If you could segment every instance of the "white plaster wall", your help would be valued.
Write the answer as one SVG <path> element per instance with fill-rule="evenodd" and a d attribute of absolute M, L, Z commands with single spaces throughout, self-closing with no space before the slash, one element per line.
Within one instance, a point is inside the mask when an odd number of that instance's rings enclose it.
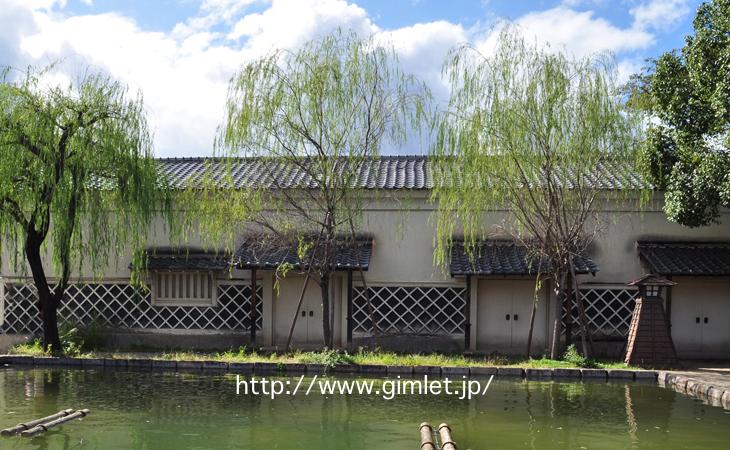
<path fill-rule="evenodd" d="M 641 267 L 635 246 L 636 240 L 691 240 L 695 241 L 712 240 L 721 240 L 730 241 L 730 213 L 725 213 L 721 224 L 698 228 L 690 228 L 681 226 L 667 220 L 662 211 L 626 211 L 615 214 L 612 219 L 616 222 L 609 225 L 597 240 L 592 257 L 600 269 L 596 277 L 587 281 L 610 283 L 621 283 L 630 281 L 645 273 L 645 269 Z"/>
<path fill-rule="evenodd" d="M 425 192 L 398 193 L 398 199 L 389 198 L 394 193 L 389 193 L 373 202 L 366 208 L 359 228 L 374 235 L 374 252 L 366 278 L 371 284 L 464 285 L 464 279 L 452 279 L 444 268 L 434 266 L 433 259 L 436 230 L 433 221 L 433 206 L 427 201 Z M 730 240 L 730 213 L 724 212 L 721 224 L 694 229 L 682 227 L 667 220 L 659 207 L 640 212 L 635 207 L 619 207 L 605 216 L 609 223 L 595 244 L 593 258 L 601 268 L 596 276 L 581 276 L 581 283 L 622 284 L 645 273 L 636 254 L 635 241 L 640 239 L 685 240 Z M 273 274 L 264 272 L 264 344 L 269 345 L 281 344 L 285 338 L 302 282 L 296 277 L 282 281 L 277 294 L 273 286 Z M 490 350 L 481 330 L 489 310 L 484 302 L 484 296 L 489 296 L 489 284 L 499 282 L 492 279 L 483 279 L 475 284 L 472 296 L 472 346 L 477 349 Z M 333 283 L 335 336 L 336 341 L 345 342 L 344 279 L 340 274 Z M 131 248 L 113 256 L 108 268 L 100 272 L 103 279 L 128 279 L 130 274 L 127 267 L 131 259 Z M 536 348 L 545 348 L 548 334 L 547 324 L 552 322 L 552 312 L 541 310 L 540 305 L 536 325 Z M 673 298 L 675 303 L 681 303 L 702 294 L 702 280 L 693 281 L 691 293 L 679 287 Z M 159 220 L 154 225 L 154 230 L 148 245 L 165 246 L 170 244 L 163 222 Z M 27 275 L 13 267 L 7 254 L 2 259 L 1 276 L 9 277 Z M 492 229 L 504 220 L 504 212 L 485 214 L 485 228 Z M 316 284 L 312 284 L 307 291 L 307 297 L 318 303 L 319 290 Z M 730 316 L 730 301 L 718 306 L 725 317 Z M 86 268 L 79 274 L 83 280 L 93 279 L 93 274 Z M 193 238 L 186 245 L 199 246 L 200 242 Z M 245 272 L 233 274 L 243 279 L 247 277 Z"/>
<path fill-rule="evenodd" d="M 433 219 L 433 206 L 427 200 L 424 192 L 410 192 L 397 200 L 382 198 L 372 202 L 365 211 L 359 228 L 374 235 L 374 248 L 370 269 L 367 274 L 368 280 L 373 282 L 452 283 L 446 268 L 434 266 L 433 258 L 436 229 Z M 604 220 L 608 223 L 596 242 L 592 257 L 598 263 L 600 270 L 596 276 L 585 281 L 604 283 L 621 283 L 629 281 L 644 273 L 636 254 L 635 241 L 640 239 L 689 240 L 730 240 L 730 212 L 724 212 L 721 224 L 692 229 L 669 222 L 659 208 L 641 212 L 634 208 L 624 208 L 606 215 Z M 101 270 L 99 275 L 106 279 L 128 279 L 132 248 L 116 255 L 112 255 L 108 267 Z M 166 246 L 170 244 L 163 220 L 157 220 L 154 225 L 148 244 L 152 246 Z M 29 274 L 13 267 L 11 260 L 6 253 L 2 259 L 0 274 L 9 277 Z M 492 230 L 505 219 L 503 212 L 485 214 L 484 229 Z M 85 279 L 93 278 L 94 274 L 86 266 L 81 273 L 73 273 Z M 201 246 L 199 239 L 192 237 L 183 244 L 190 246 Z M 54 273 L 50 269 L 50 259 L 46 259 L 50 277 Z"/>

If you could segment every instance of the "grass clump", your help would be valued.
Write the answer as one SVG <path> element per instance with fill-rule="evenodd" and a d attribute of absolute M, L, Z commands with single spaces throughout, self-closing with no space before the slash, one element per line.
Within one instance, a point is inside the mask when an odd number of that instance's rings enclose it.
<path fill-rule="evenodd" d="M 418 366 L 464 366 L 474 365 L 474 359 L 461 355 L 449 355 L 433 353 L 429 354 L 405 354 L 383 351 L 379 349 L 370 349 L 360 348 L 352 357 L 353 363 L 360 365 L 384 365 L 388 366 L 393 365 Z"/>
<path fill-rule="evenodd" d="M 347 351 L 341 351 L 333 349 L 325 349 L 318 352 L 306 352 L 297 354 L 297 358 L 301 363 L 308 364 L 321 364 L 328 368 L 333 368 L 339 365 L 351 364 L 355 363 L 354 359 L 349 355 Z"/>
<path fill-rule="evenodd" d="M 36 339 L 29 342 L 23 343 L 18 344 L 9 349 L 9 353 L 13 354 L 31 356 L 48 356 L 47 352 L 45 352 L 42 346 L 42 343 L 40 339 Z"/>
<path fill-rule="evenodd" d="M 59 328 L 59 334 L 62 346 L 61 354 L 70 357 L 83 358 L 87 357 L 98 348 L 103 347 L 103 339 L 101 328 L 95 321 L 87 324 L 76 324 L 69 322 L 62 322 Z M 17 354 L 40 357 L 53 356 L 53 351 L 44 351 L 41 338 L 37 338 L 29 342 L 19 344 L 10 349 L 10 353 Z"/>
<path fill-rule="evenodd" d="M 574 344 L 570 344 L 567 348 L 563 355 L 563 361 L 564 361 L 574 366 L 582 368 L 594 368 L 598 365 L 592 360 L 580 354 Z"/>
<path fill-rule="evenodd" d="M 329 349 L 318 351 L 268 352 L 249 348 L 245 346 L 219 351 L 156 350 L 148 348 L 132 351 L 110 350 L 86 350 L 86 341 L 78 330 L 70 329 L 64 335 L 64 351 L 68 356 L 100 358 L 144 358 L 185 361 L 200 361 L 245 362 L 249 363 L 262 362 L 281 364 L 291 363 L 320 364 L 328 368 L 346 364 L 363 365 L 408 366 L 505 367 L 540 368 L 599 368 L 606 369 L 629 368 L 622 360 L 598 361 L 583 357 L 572 344 L 567 348 L 561 360 L 555 360 L 544 357 L 540 358 L 532 358 L 498 355 L 470 355 L 430 353 L 426 354 L 389 352 L 378 349 L 359 348 L 354 354 L 345 350 Z M 39 340 L 17 345 L 11 349 L 10 353 L 32 356 L 48 356 L 43 350 Z"/>

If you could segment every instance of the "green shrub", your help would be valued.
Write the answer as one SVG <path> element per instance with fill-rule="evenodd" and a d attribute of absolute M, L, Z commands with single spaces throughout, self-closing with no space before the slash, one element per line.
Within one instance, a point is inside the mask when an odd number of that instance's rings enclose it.
<path fill-rule="evenodd" d="M 78 327 L 67 322 L 63 322 L 59 330 L 60 338 L 64 354 L 71 357 L 78 356 L 81 352 L 84 342 L 83 336 Z"/>
<path fill-rule="evenodd" d="M 104 343 L 102 328 L 96 320 L 86 324 L 75 324 L 71 322 L 62 322 L 59 328 L 59 333 L 63 348 L 63 354 L 70 356 L 78 356 L 84 352 L 97 350 L 103 347 Z"/>
<path fill-rule="evenodd" d="M 329 368 L 332 368 L 338 365 L 349 364 L 353 363 L 352 357 L 345 351 L 341 351 L 333 349 L 326 349 L 319 352 L 310 352 L 301 354 L 301 361 L 306 364 L 322 364 Z"/>
<path fill-rule="evenodd" d="M 49 355 L 43 349 L 41 338 L 38 338 L 26 343 L 18 344 L 12 347 L 9 351 L 10 354 L 17 354 L 35 356 L 45 356 Z"/>
<path fill-rule="evenodd" d="M 248 350 L 246 345 L 238 347 L 237 349 L 230 349 L 224 352 L 217 355 L 219 358 L 228 361 L 244 361 L 248 359 L 253 356 L 256 356 L 256 352 Z"/>
<path fill-rule="evenodd" d="M 570 344 L 563 355 L 563 360 L 569 363 L 578 367 L 585 368 L 589 368 L 596 367 L 596 363 L 592 360 L 580 354 L 574 344 Z"/>

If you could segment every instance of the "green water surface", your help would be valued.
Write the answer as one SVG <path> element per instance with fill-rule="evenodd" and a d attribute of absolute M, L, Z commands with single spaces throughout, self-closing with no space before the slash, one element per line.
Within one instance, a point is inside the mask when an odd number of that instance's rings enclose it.
<path fill-rule="evenodd" d="M 235 395 L 235 375 L 213 375 L 152 372 L 57 369 L 23 369 L 0 368 L 0 428 L 4 428 L 67 408 L 91 408 L 89 418 L 64 425 L 37 438 L 0 437 L 0 449 L 326 449 L 419 449 L 418 425 L 425 420 L 435 425 L 446 420 L 452 427 L 459 449 L 606 449 L 647 448 L 730 449 L 730 413 L 652 384 L 546 382 L 494 379 L 485 396 L 468 401 L 446 396 L 402 396 L 388 401 L 379 396 L 301 394 L 270 399 L 264 396 Z"/>

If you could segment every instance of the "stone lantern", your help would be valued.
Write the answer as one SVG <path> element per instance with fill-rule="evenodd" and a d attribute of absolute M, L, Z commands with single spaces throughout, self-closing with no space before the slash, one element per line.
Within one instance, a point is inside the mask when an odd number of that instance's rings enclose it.
<path fill-rule="evenodd" d="M 676 359 L 676 354 L 663 307 L 663 297 L 665 289 L 670 286 L 676 285 L 676 283 L 658 275 L 649 274 L 627 284 L 631 286 L 637 286 L 639 291 L 630 325 L 625 358 L 626 364 L 637 364 L 664 365 L 674 363 Z"/>

